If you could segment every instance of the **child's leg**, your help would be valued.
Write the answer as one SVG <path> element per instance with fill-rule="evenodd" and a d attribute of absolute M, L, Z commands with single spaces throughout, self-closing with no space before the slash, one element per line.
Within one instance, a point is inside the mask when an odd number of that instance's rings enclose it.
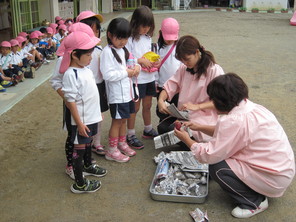
<path fill-rule="evenodd" d="M 119 137 L 118 149 L 123 153 L 128 156 L 132 156 L 136 155 L 136 152 L 130 148 L 126 142 L 126 125 L 127 119 L 122 119 L 122 123 L 120 128 Z"/>
<path fill-rule="evenodd" d="M 135 103 L 135 113 L 130 114 L 130 118 L 127 119 L 127 130 L 128 128 L 127 137 L 127 141 L 128 145 L 135 149 L 140 149 L 144 148 L 144 144 L 136 137 L 135 132 L 135 122 L 137 113 L 139 110 L 141 102 L 141 99 L 140 99 L 136 102 Z"/>
<path fill-rule="evenodd" d="M 76 144 L 74 145 L 73 160 L 73 168 L 75 177 L 75 181 L 78 186 L 83 186 L 85 183 L 83 175 L 83 166 L 82 162 L 84 157 L 85 151 L 85 144 Z"/>
<path fill-rule="evenodd" d="M 118 143 L 120 130 L 122 123 L 122 119 L 112 119 L 111 127 L 109 131 L 109 146 L 106 150 L 105 158 L 108 160 L 113 160 L 119 162 L 125 162 L 129 161 L 130 158 L 127 156 L 121 153 L 118 149 Z"/>
<path fill-rule="evenodd" d="M 143 138 L 149 139 L 159 135 L 158 134 L 157 131 L 152 128 L 151 119 L 151 114 L 152 98 L 154 97 L 150 96 L 146 96 L 143 98 L 142 111 L 143 119 L 144 123 L 144 127 Z"/>
<path fill-rule="evenodd" d="M 93 136 L 92 151 L 98 154 L 99 155 L 105 155 L 105 152 L 104 147 L 105 146 L 101 145 L 101 133 L 102 125 L 102 121 L 98 123 L 97 134 Z"/>

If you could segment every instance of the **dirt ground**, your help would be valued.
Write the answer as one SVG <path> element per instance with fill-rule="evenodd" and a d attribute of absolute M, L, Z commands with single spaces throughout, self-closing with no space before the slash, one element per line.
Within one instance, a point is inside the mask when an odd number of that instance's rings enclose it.
<path fill-rule="evenodd" d="M 102 180 L 102 189 L 94 194 L 77 195 L 70 192 L 70 186 L 73 182 L 65 173 L 65 165 L 64 144 L 66 133 L 61 129 L 62 115 L 62 101 L 51 88 L 49 82 L 45 82 L 7 112 L 0 116 L 1 135 L 0 162 L 0 222 L 42 222 L 111 221 L 133 222 L 168 221 L 192 221 L 188 212 L 198 207 L 203 211 L 207 210 L 210 221 L 238 221 L 229 214 L 234 206 L 229 198 L 218 186 L 215 182 L 210 181 L 208 198 L 204 204 L 193 204 L 162 202 L 152 200 L 149 193 L 149 188 L 156 166 L 151 159 L 161 151 L 154 149 L 152 141 L 145 140 L 145 149 L 137 152 L 136 156 L 128 163 L 117 163 L 108 161 L 101 157 L 94 155 L 97 162 L 108 170 L 108 174 Z M 234 72 L 240 75 L 247 83 L 249 87 L 251 100 L 265 106 L 275 114 L 285 130 L 295 151 L 296 143 L 295 113 L 296 95 L 296 59 L 296 27 L 290 26 L 289 20 L 293 14 L 260 14 L 228 12 L 200 11 L 196 12 L 167 14 L 163 13 L 155 14 L 156 25 L 155 40 L 162 20 L 167 17 L 174 17 L 180 22 L 180 36 L 187 34 L 195 35 L 205 48 L 214 54 L 217 62 L 222 66 L 225 72 Z M 268 210 L 247 221 L 295 221 L 296 187 L 295 181 L 281 198 L 269 199 L 270 206 Z M 110 121 L 110 116 L 107 111 L 104 115 L 102 141 L 107 146 L 107 138 Z M 136 126 L 137 135 L 140 136 L 143 128 L 143 122 L 139 113 Z M 155 106 L 155 101 L 152 109 L 153 115 L 153 126 L 157 125 L 157 118 L 154 114 Z"/>

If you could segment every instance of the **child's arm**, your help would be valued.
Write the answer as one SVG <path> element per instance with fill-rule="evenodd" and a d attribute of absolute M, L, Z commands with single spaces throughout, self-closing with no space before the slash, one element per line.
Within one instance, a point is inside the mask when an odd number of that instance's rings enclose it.
<path fill-rule="evenodd" d="M 212 101 L 208 101 L 208 102 L 197 104 L 193 104 L 190 102 L 186 103 L 182 105 L 181 110 L 190 110 L 194 111 L 206 109 L 214 109 L 215 107 Z"/>
<path fill-rule="evenodd" d="M 78 128 L 78 131 L 80 135 L 85 137 L 89 137 L 87 133 L 88 132 L 90 132 L 89 128 L 85 125 L 83 123 L 80 118 L 77 108 L 76 103 L 74 102 L 67 102 L 66 104 L 69 109 L 70 109 L 71 113 L 71 114 L 73 117 Z"/>

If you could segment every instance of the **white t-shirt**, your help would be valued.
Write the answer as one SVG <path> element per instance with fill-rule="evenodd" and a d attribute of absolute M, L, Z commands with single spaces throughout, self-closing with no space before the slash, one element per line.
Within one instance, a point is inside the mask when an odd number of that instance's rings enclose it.
<path fill-rule="evenodd" d="M 0 66 L 1 66 L 3 70 L 9 69 L 9 65 L 11 64 L 11 60 L 12 58 L 10 52 L 9 54 L 5 55 L 7 56 L 1 55 L 0 60 Z"/>
<path fill-rule="evenodd" d="M 106 84 L 106 90 L 109 104 L 124 103 L 130 102 L 132 99 L 131 92 L 132 94 L 132 85 L 130 79 L 126 70 L 126 66 L 125 53 L 123 49 L 119 49 L 113 48 L 117 53 L 121 59 L 122 63 L 121 65 L 114 56 L 111 50 L 111 47 L 107 45 L 104 49 L 100 57 L 100 69 Z"/>
<path fill-rule="evenodd" d="M 16 65 L 17 65 L 22 62 L 22 60 L 21 53 L 20 52 L 16 52 L 16 53 L 11 52 L 11 64 Z"/>
<path fill-rule="evenodd" d="M 94 49 L 93 53 L 92 51 L 92 59 L 88 67 L 92 70 L 95 79 L 97 84 L 103 82 L 103 78 L 101 73 L 100 72 L 99 64 L 100 56 L 101 52 L 102 54 L 102 50 L 101 46 L 96 46 Z"/>
<path fill-rule="evenodd" d="M 156 76 L 156 81 L 159 87 L 162 87 L 167 80 L 173 75 L 174 75 L 180 66 L 181 62 L 175 58 L 175 52 L 176 48 L 175 46 L 173 50 L 171 53 L 162 65 L 159 70 Z M 165 59 L 164 58 L 170 50 L 173 45 L 167 45 L 169 46 L 165 46 L 162 48 L 158 49 L 158 54 L 160 55 L 161 59 Z"/>
<path fill-rule="evenodd" d="M 151 45 L 152 41 L 150 36 L 145 35 L 141 35 L 139 39 L 140 40 L 136 40 L 131 37 L 128 40 L 126 47 L 133 55 L 135 59 L 137 59 L 142 58 L 144 54 L 150 51 L 151 51 Z M 146 72 L 141 70 L 141 71 L 138 77 L 138 83 L 141 84 L 147 83 L 151 82 L 155 80 L 155 74 L 158 72 L 151 72 L 153 73 Z"/>
<path fill-rule="evenodd" d="M 88 67 L 80 68 L 69 67 L 64 74 L 63 79 L 63 85 L 62 90 L 64 94 L 64 98 L 69 102 L 75 102 L 77 107 L 78 112 L 81 120 L 85 125 L 93 124 L 102 121 L 100 106 L 100 100 L 97 87 L 95 81 L 92 71 Z M 73 117 L 71 114 L 71 125 L 77 125 Z"/>

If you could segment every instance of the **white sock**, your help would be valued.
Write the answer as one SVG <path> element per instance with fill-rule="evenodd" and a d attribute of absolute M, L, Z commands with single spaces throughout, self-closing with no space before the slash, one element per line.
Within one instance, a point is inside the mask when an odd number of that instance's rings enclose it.
<path fill-rule="evenodd" d="M 98 123 L 97 134 L 93 136 L 93 145 L 96 146 L 100 146 L 101 144 L 101 135 L 102 121 Z"/>
<path fill-rule="evenodd" d="M 147 133 L 152 130 L 152 124 L 145 126 L 144 127 L 144 131 Z"/>
<path fill-rule="evenodd" d="M 135 135 L 135 129 L 128 129 L 128 135 L 129 139 L 132 135 Z"/>

